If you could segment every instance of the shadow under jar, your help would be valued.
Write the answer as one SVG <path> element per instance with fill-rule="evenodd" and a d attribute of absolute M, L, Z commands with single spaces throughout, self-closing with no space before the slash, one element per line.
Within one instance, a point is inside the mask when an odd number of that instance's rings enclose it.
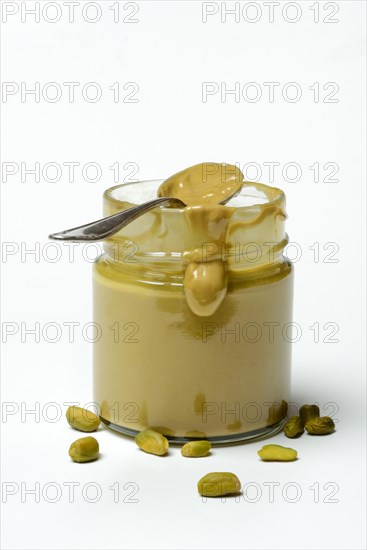
<path fill-rule="evenodd" d="M 291 262 L 282 255 L 288 240 L 285 230 L 285 196 L 281 190 L 258 183 L 245 184 L 240 194 L 223 207 L 230 213 L 220 237 L 214 240 L 211 224 L 192 223 L 184 209 L 159 207 L 143 215 L 104 242 L 104 252 L 94 264 L 94 321 L 100 326 L 100 338 L 94 344 L 94 398 L 99 407 L 102 420 L 113 429 L 131 436 L 148 427 L 160 432 L 173 441 L 182 442 L 198 438 L 206 438 L 217 444 L 270 436 L 281 429 L 287 413 L 287 404 L 290 395 L 293 270 Z M 195 314 L 188 298 L 185 275 L 190 267 L 193 253 L 200 265 L 214 261 L 223 268 L 225 287 L 210 315 Z M 155 197 L 160 181 L 146 181 L 113 186 L 104 193 L 104 215 L 110 215 Z M 210 280 L 201 282 L 204 292 Z"/>

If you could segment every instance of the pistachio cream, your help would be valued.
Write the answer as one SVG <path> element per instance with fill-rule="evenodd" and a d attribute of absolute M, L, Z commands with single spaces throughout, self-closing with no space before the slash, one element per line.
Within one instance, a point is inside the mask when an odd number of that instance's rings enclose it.
<path fill-rule="evenodd" d="M 185 169 L 175 174 L 164 181 L 158 188 L 158 197 L 173 197 L 180 198 L 186 205 L 191 206 L 207 204 L 218 204 L 225 200 L 241 189 L 244 179 L 242 172 L 237 166 L 224 163 L 201 163 Z"/>
<path fill-rule="evenodd" d="M 208 316 L 213 314 L 224 299 L 227 292 L 228 279 L 226 263 L 221 258 L 222 245 L 225 244 L 229 220 L 234 209 L 217 204 L 241 190 L 244 180 L 242 172 L 234 165 L 214 163 L 202 163 L 181 171 L 164 181 L 158 189 L 158 197 L 166 196 L 179 198 L 188 205 L 185 209 L 185 213 L 190 229 L 202 239 L 202 247 L 184 252 L 184 258 L 187 262 L 183 284 L 187 303 L 193 313 L 199 316 Z M 211 252 L 208 251 L 208 242 L 211 246 Z"/>
<path fill-rule="evenodd" d="M 225 164 L 203 163 L 182 171 L 161 183 L 151 181 L 117 186 L 106 191 L 104 197 L 104 214 L 109 215 L 158 196 L 176 196 L 188 204 L 185 208 L 156 208 L 135 220 L 105 242 L 105 252 L 96 262 L 94 270 L 94 315 L 101 334 L 94 346 L 94 384 L 95 400 L 101 407 L 101 419 L 115 429 L 133 435 L 144 429 L 152 429 L 178 441 L 194 438 L 230 441 L 252 438 L 274 433 L 286 414 L 290 385 L 292 298 L 293 271 L 290 262 L 281 254 L 288 238 L 285 232 L 285 197 L 281 190 L 258 183 L 244 183 L 242 174 L 237 167 Z M 218 204 L 239 191 L 226 205 Z"/>

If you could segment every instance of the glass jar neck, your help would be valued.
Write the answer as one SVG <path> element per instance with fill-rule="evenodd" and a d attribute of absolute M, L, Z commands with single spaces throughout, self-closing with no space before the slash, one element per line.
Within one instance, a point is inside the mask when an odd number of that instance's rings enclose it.
<path fill-rule="evenodd" d="M 181 257 L 192 260 L 209 261 L 218 258 L 231 264 L 234 260 L 238 264 L 241 256 L 244 265 L 272 261 L 273 252 L 285 246 L 287 239 L 285 232 L 285 196 L 281 190 L 258 183 L 249 183 L 244 185 L 242 191 L 225 206 L 217 206 L 217 212 L 210 209 L 203 212 L 188 208 L 171 208 L 159 207 L 147 212 L 126 226 L 106 241 L 106 253 L 116 261 L 126 262 L 127 257 L 133 256 L 140 261 L 179 261 Z M 154 198 L 161 180 L 120 185 L 107 190 L 104 194 L 104 215 L 108 216 Z"/>
<path fill-rule="evenodd" d="M 282 252 L 288 241 L 285 231 L 285 197 L 281 190 L 256 183 L 244 184 L 242 192 L 225 206 L 215 205 L 208 207 L 169 208 L 157 207 L 133 221 L 104 243 L 105 254 L 103 260 L 111 274 L 117 271 L 135 281 L 184 286 L 187 300 L 192 310 L 199 315 L 208 315 L 217 307 L 224 298 L 229 284 L 234 281 L 264 279 L 278 273 L 284 261 Z M 154 198 L 160 181 L 151 181 L 118 186 L 107 190 L 104 195 L 104 215 L 110 215 Z M 212 305 L 200 306 L 205 301 Z"/>
<path fill-rule="evenodd" d="M 208 242 L 203 244 L 201 249 L 195 249 L 193 260 L 199 262 L 206 262 L 220 260 L 226 263 L 228 271 L 232 272 L 257 269 L 281 261 L 284 247 L 288 244 L 288 235 L 285 234 L 283 240 L 279 242 L 274 241 L 260 242 L 224 242 L 219 246 L 215 243 Z M 133 270 L 139 265 L 150 271 L 167 271 L 176 273 L 184 270 L 189 261 L 187 251 L 166 253 L 162 252 L 140 252 L 138 243 L 128 240 L 121 242 L 117 241 L 104 243 L 103 247 L 107 261 L 124 270 Z"/>

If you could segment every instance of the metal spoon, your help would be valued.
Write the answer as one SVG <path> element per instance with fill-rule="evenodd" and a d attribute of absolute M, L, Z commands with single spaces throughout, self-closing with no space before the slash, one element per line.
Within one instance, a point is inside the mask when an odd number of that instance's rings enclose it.
<path fill-rule="evenodd" d="M 83 225 L 56 233 L 50 234 L 49 238 L 54 240 L 69 241 L 97 241 L 102 240 L 116 233 L 130 222 L 146 212 L 162 204 L 167 203 L 181 207 L 187 206 L 183 201 L 177 198 L 169 197 L 161 197 L 133 207 L 96 221 Z M 240 192 L 242 187 L 242 181 L 240 187 L 217 204 L 225 204 Z"/>

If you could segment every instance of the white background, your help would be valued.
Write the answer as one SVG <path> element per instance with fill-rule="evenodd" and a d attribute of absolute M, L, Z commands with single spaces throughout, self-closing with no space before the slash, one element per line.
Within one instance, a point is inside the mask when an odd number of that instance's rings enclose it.
<path fill-rule="evenodd" d="M 2 80 L 29 87 L 57 82 L 63 97 L 53 103 L 41 96 L 3 95 L 2 290 L 3 353 L 2 370 L 2 470 L 3 494 L 2 535 L 4 549 L 224 548 L 335 549 L 365 548 L 364 533 L 365 368 L 364 361 L 364 192 L 365 3 L 361 1 L 315 2 L 301 1 L 283 11 L 285 3 L 275 8 L 274 23 L 269 22 L 269 8 L 260 1 L 236 22 L 230 14 L 221 23 L 221 11 L 234 6 L 232 2 L 211 4 L 219 12 L 202 21 L 203 3 L 139 1 L 135 24 L 124 20 L 135 8 L 121 3 L 120 21 L 115 24 L 111 1 L 99 2 L 102 17 L 94 24 L 83 19 L 81 0 L 71 24 L 67 7 L 60 1 L 61 20 L 49 23 L 57 14 L 53 6 L 37 24 L 31 14 L 21 21 L 22 4 L 31 9 L 35 2 L 1 2 L 20 8 L 2 24 Z M 80 465 L 70 462 L 66 451 L 76 436 L 63 419 L 68 400 L 86 404 L 92 400 L 91 345 L 81 332 L 91 320 L 91 262 L 97 250 L 78 247 L 73 260 L 70 248 L 59 244 L 59 261 L 51 261 L 56 250 L 47 247 L 47 234 L 100 217 L 102 190 L 116 183 L 110 165 L 120 163 L 120 182 L 128 175 L 125 163 L 136 163 L 138 179 L 163 178 L 186 166 L 204 161 L 260 165 L 262 181 L 284 188 L 288 199 L 288 233 L 294 245 L 288 256 L 297 259 L 294 318 L 303 333 L 293 348 L 293 402 L 317 402 L 337 421 L 337 433 L 324 439 L 305 435 L 294 443 L 301 459 L 291 464 L 262 463 L 257 456 L 258 443 L 214 449 L 210 459 L 184 460 L 175 447 L 165 459 L 143 454 L 130 440 L 103 429 L 97 433 L 103 457 L 95 463 Z M 234 471 L 248 490 L 243 498 L 203 502 L 195 490 L 198 479 L 209 471 Z M 213 82 L 227 90 L 254 81 L 263 96 L 251 103 L 255 87 L 235 101 L 234 95 L 212 95 L 202 102 L 202 82 Z M 58 163 L 62 169 L 58 182 L 51 182 L 52 171 L 36 183 L 34 175 L 21 172 L 21 163 L 29 169 L 36 164 Z M 137 103 L 114 102 L 110 85 L 120 82 L 120 99 L 133 89 L 122 90 L 126 82 L 138 84 Z M 95 104 L 84 99 L 81 90 L 87 82 L 97 82 L 103 94 Z M 102 175 L 94 184 L 83 177 L 82 167 L 88 162 L 99 163 Z M 288 82 L 296 82 L 303 96 L 293 103 L 281 94 Z M 51 344 L 55 332 L 41 333 L 48 323 L 59 323 L 61 339 Z M 63 82 L 80 82 L 72 104 Z M 302 172 L 298 181 L 291 169 L 282 171 L 286 163 L 297 163 Z M 40 502 L 21 488 L 29 489 L 40 483 Z M 66 162 L 78 162 L 73 183 L 69 178 Z M 76 322 L 74 343 L 70 341 L 66 322 Z M 273 183 L 265 163 L 278 162 Z M 272 102 L 265 82 L 278 82 Z M 40 339 L 24 331 L 39 323 Z M 79 483 L 71 503 L 67 483 Z M 290 444 L 281 433 L 272 439 L 273 443 Z M 99 502 L 89 502 L 96 494 L 89 482 L 101 490 Z M 135 485 L 137 503 L 125 502 Z M 318 183 L 311 168 L 317 162 L 321 170 Z M 110 487 L 120 485 L 118 503 Z M 276 483 L 273 500 L 269 495 L 269 483 Z M 326 341 L 336 325 L 335 343 Z M 319 323 L 319 343 L 311 328 Z M 337 166 L 333 181 L 323 180 Z M 320 96 L 315 98 L 315 83 L 319 83 Z M 93 6 L 86 16 L 94 19 Z M 13 167 L 15 174 L 3 177 Z"/>

